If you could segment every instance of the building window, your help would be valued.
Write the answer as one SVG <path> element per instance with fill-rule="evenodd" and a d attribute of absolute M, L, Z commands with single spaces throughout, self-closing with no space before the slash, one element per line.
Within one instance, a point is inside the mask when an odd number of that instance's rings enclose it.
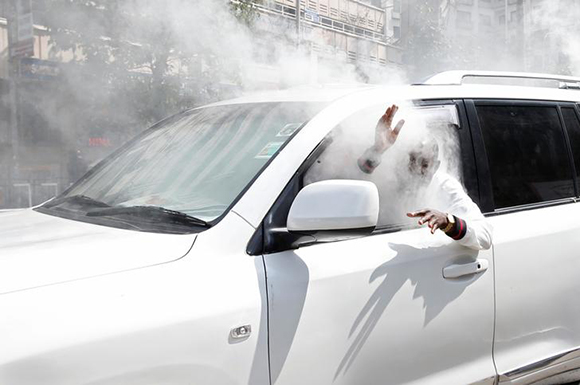
<path fill-rule="evenodd" d="M 491 26 L 491 16 L 487 15 L 480 14 L 479 17 L 479 21 L 480 25 L 485 26 Z"/>
<path fill-rule="evenodd" d="M 471 29 L 471 13 L 469 12 L 457 11 L 456 18 L 456 23 L 459 28 L 467 29 L 467 28 Z"/>
<path fill-rule="evenodd" d="M 393 7 L 393 12 L 400 13 L 401 13 L 401 1 L 399 0 L 394 0 Z"/>
<path fill-rule="evenodd" d="M 510 15 L 510 22 L 514 22 L 519 21 L 518 12 L 516 11 L 512 11 Z"/>
<path fill-rule="evenodd" d="M 398 26 L 394 26 L 393 29 L 393 38 L 396 39 L 400 39 L 401 37 L 401 28 Z"/>

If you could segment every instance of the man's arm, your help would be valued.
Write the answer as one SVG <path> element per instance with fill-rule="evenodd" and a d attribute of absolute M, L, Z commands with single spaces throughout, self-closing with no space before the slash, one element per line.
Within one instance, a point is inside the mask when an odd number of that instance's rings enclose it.
<path fill-rule="evenodd" d="M 421 210 L 406 214 L 410 217 L 420 217 L 419 225 L 428 224 L 433 234 L 438 229 L 443 230 L 448 236 L 465 246 L 477 250 L 483 250 L 491 248 L 493 230 L 491 225 L 482 214 L 479 208 L 468 195 L 458 180 L 444 173 L 438 175 L 434 182 L 438 184 L 438 199 L 446 213 L 430 209 Z"/>
<path fill-rule="evenodd" d="M 433 235 L 438 228 L 448 236 L 464 246 L 477 250 L 485 250 L 490 248 L 492 243 L 492 227 L 479 212 L 480 218 L 476 217 L 472 218 L 468 221 L 457 216 L 430 209 L 426 209 L 408 213 L 408 217 L 419 217 L 419 225 L 427 224 Z"/>
<path fill-rule="evenodd" d="M 394 116 L 398 110 L 398 106 L 394 105 L 390 106 L 379 120 L 375 129 L 375 141 L 374 145 L 367 149 L 357 162 L 360 169 L 364 172 L 368 174 L 372 173 L 376 167 L 380 164 L 382 155 L 386 151 L 394 144 L 405 122 L 404 120 L 400 120 L 394 128 L 391 127 Z"/>

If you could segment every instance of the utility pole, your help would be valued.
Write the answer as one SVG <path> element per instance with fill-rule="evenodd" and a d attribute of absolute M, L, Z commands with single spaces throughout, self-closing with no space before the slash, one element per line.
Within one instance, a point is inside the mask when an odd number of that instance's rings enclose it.
<path fill-rule="evenodd" d="M 20 152 L 19 129 L 19 95 L 20 63 L 21 58 L 26 57 L 33 56 L 34 52 L 34 39 L 31 0 L 7 0 L 7 7 L 8 47 L 9 81 L 10 125 L 8 140 L 11 148 L 8 181 L 9 191 L 13 189 L 16 184 L 15 178 L 20 177 L 19 172 Z M 8 193 L 9 200 L 12 194 Z"/>
<path fill-rule="evenodd" d="M 300 47 L 301 34 L 300 15 L 300 0 L 296 0 L 296 39 L 297 47 Z"/>
<path fill-rule="evenodd" d="M 7 200 L 9 207 L 14 200 L 12 196 L 15 175 L 18 163 L 18 149 L 19 145 L 18 140 L 18 113 L 17 90 L 16 91 L 17 84 L 16 80 L 18 73 L 18 60 L 12 56 L 16 40 L 17 27 L 16 22 L 16 5 L 14 1 L 9 1 L 6 5 L 6 15 L 8 35 L 8 74 L 9 94 L 8 94 L 10 117 L 7 136 L 7 140 L 10 147 L 7 171 Z"/>
<path fill-rule="evenodd" d="M 504 25 L 505 41 L 506 51 L 508 51 L 508 14 L 509 9 L 508 4 L 508 0 L 505 0 L 505 7 L 504 5 L 505 11 L 505 21 Z"/>

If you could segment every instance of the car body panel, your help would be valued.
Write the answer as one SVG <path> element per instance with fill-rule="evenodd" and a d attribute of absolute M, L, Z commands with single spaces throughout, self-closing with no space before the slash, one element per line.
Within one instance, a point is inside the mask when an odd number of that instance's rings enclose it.
<path fill-rule="evenodd" d="M 200 235 L 192 251 L 185 257 L 174 262 L 21 291 L 0 296 L 0 341 L 0 383 L 5 384 L 168 384 L 268 384 L 265 285 L 262 259 L 245 255 L 245 246 L 254 229 L 232 212 L 217 226 Z M 231 340 L 230 329 L 243 325 L 251 325 L 253 332 L 247 339 Z"/>
<path fill-rule="evenodd" d="M 578 202 L 556 206 L 505 214 L 489 218 L 494 227 L 494 250 L 496 262 L 496 294 L 497 300 L 496 339 L 494 352 L 498 373 L 504 374 L 539 362 L 580 347 L 580 287 L 579 283 L 580 261 L 580 225 L 577 220 L 580 209 Z"/>
<path fill-rule="evenodd" d="M 168 262 L 183 257 L 189 250 L 194 242 L 196 235 L 180 235 L 148 233 L 114 228 L 76 221 L 40 213 L 30 209 L 0 211 L 0 269 L 0 294 L 46 285 Z"/>
<path fill-rule="evenodd" d="M 423 383 L 442 384 L 493 383 L 495 372 L 492 357 L 494 310 L 493 285 L 493 260 L 491 250 L 477 252 L 458 245 L 441 233 L 432 236 L 427 229 L 411 230 L 306 247 L 265 256 L 270 312 L 270 335 L 272 384 L 377 384 L 400 384 Z M 489 261 L 489 271 L 457 279 L 443 279 L 443 267 L 455 263 L 464 263 L 477 259 Z"/>

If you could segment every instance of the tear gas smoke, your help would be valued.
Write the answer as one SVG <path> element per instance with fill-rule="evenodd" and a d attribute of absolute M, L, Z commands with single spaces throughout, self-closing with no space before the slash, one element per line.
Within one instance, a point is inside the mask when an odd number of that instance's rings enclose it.
<path fill-rule="evenodd" d="M 337 126 L 329 135 L 332 142 L 308 171 L 305 177 L 306 184 L 329 179 L 365 179 L 374 183 L 379 191 L 381 206 L 379 224 L 384 225 L 408 224 L 414 221 L 406 217 L 406 213 L 432 205 L 433 208 L 443 207 L 437 196 L 424 196 L 425 191 L 430 188 L 431 176 L 423 177 L 409 169 L 411 153 L 427 138 L 437 144 L 439 151 L 436 160 L 442 162 L 436 172 L 447 173 L 461 182 L 461 166 L 458 155 L 460 153 L 457 132 L 458 122 L 455 107 L 416 107 L 404 101 L 394 101 L 399 105 L 399 109 L 393 121 L 393 127 L 401 118 L 406 121 L 395 143 L 383 154 L 381 163 L 372 174 L 364 175 L 357 164 L 358 158 L 374 143 L 375 127 L 387 104 L 379 104 L 356 113 Z M 431 165 L 431 171 L 435 171 L 436 166 Z"/>
<path fill-rule="evenodd" d="M 534 37 L 529 41 L 530 48 L 536 56 L 542 58 L 542 63 L 530 63 L 530 65 L 541 66 L 551 72 L 579 76 L 580 72 L 580 29 L 578 22 L 580 15 L 580 2 L 573 0 L 558 0 L 556 1 L 544 1 L 533 7 L 529 16 L 530 23 L 534 28 Z"/>
<path fill-rule="evenodd" d="M 325 59 L 306 48 L 312 43 L 324 47 L 324 38 L 315 30 L 301 36 L 302 49 L 296 49 L 295 25 L 292 20 L 232 12 L 231 2 L 224 0 L 170 0 L 161 2 L 152 0 L 97 0 L 90 2 L 63 0 L 35 0 L 34 11 L 36 22 L 49 28 L 51 60 L 61 63 L 58 77 L 53 81 L 19 89 L 22 110 L 27 110 L 19 124 L 21 142 L 11 182 L 37 179 L 43 182 L 57 181 L 59 193 L 87 169 L 124 142 L 157 121 L 178 111 L 252 91 L 317 83 L 341 83 L 364 82 L 384 84 L 404 83 L 408 78 L 448 69 L 538 70 L 580 74 L 580 35 L 575 23 L 580 13 L 576 1 L 546 1 L 524 18 L 531 18 L 538 33 L 532 37 L 525 30 L 511 38 L 502 37 L 503 27 L 494 21 L 491 29 L 480 28 L 465 38 L 455 34 L 450 26 L 461 21 L 458 12 L 454 17 L 442 15 L 442 20 L 414 20 L 423 30 L 411 24 L 404 48 L 406 67 L 365 63 L 351 64 L 345 58 Z M 531 54 L 508 46 L 519 42 L 523 38 L 526 52 L 534 45 L 539 52 L 552 49 L 554 61 L 538 69 L 530 60 Z M 401 136 L 401 147 L 405 136 L 417 131 L 410 117 Z M 25 170 L 39 164 L 52 170 L 26 174 Z M 87 147 L 88 138 L 97 138 L 102 147 Z M 442 1 L 449 6 L 447 14 L 452 15 L 456 2 Z M 456 173 L 457 165 L 443 165 Z M 388 105 L 384 100 L 376 115 Z M 361 40 L 359 50 L 365 51 L 365 42 Z M 343 151 L 357 153 L 354 147 Z M 376 122 L 369 121 L 368 127 L 373 128 Z M 398 115 L 405 116 L 402 108 Z"/>

